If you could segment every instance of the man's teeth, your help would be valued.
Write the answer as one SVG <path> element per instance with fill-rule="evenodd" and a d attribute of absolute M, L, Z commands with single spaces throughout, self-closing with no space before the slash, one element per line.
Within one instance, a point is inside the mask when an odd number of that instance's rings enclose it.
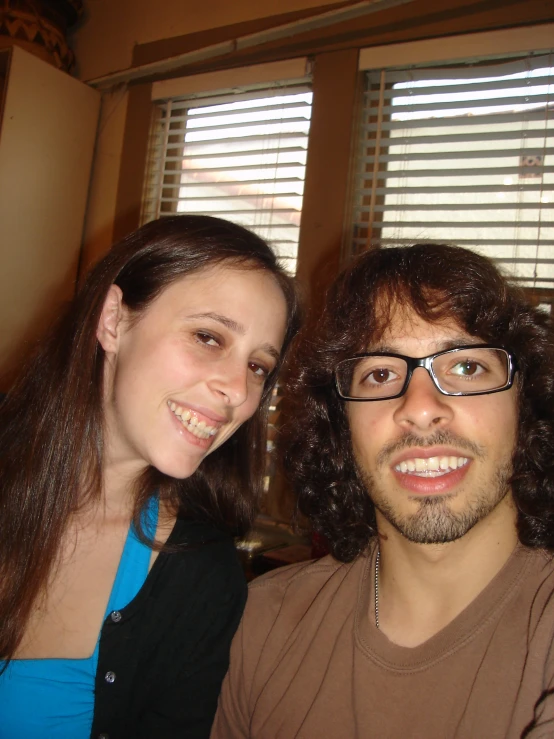
<path fill-rule="evenodd" d="M 215 435 L 218 429 L 205 423 L 205 421 L 199 421 L 195 414 L 189 410 L 178 405 L 174 402 L 168 403 L 170 409 L 188 431 L 198 438 L 203 439 L 207 439 Z"/>
<path fill-rule="evenodd" d="M 404 473 L 414 473 L 421 476 L 439 476 L 455 470 L 467 464 L 469 459 L 464 457 L 445 456 L 440 457 L 422 458 L 416 458 L 405 460 L 395 466 L 395 470 Z"/>

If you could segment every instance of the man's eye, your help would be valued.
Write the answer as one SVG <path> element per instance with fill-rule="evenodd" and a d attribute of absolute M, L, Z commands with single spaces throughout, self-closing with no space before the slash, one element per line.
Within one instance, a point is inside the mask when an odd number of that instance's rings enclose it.
<path fill-rule="evenodd" d="M 202 331 L 197 331 L 195 334 L 196 338 L 199 342 L 208 346 L 220 346 L 220 341 L 210 334 Z"/>
<path fill-rule="evenodd" d="M 397 375 L 389 369 L 383 368 L 379 368 L 373 370 L 367 374 L 366 381 L 370 382 L 374 384 L 383 384 L 391 381 L 396 379 Z"/>
<path fill-rule="evenodd" d="M 457 363 L 452 369 L 453 373 L 460 376 L 471 377 L 479 375 L 486 371 L 482 365 L 477 362 L 470 360 L 466 360 Z"/>

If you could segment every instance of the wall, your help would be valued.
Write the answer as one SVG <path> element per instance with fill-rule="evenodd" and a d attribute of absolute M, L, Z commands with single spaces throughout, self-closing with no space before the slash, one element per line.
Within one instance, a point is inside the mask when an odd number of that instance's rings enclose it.
<path fill-rule="evenodd" d="M 0 114 L 1 127 L 0 144 L 0 304 L 0 390 L 7 390 L 24 356 L 59 310 L 74 294 L 92 154 L 100 101 L 99 93 L 17 46 L 0 51 L 3 66 L 8 72 Z"/>
<path fill-rule="evenodd" d="M 159 0 L 155 3 L 150 0 L 85 0 L 86 10 L 85 16 L 72 38 L 72 46 L 76 54 L 78 63 L 77 74 L 83 80 L 101 76 L 115 70 L 130 66 L 134 45 L 187 34 L 247 21 L 327 5 L 337 4 L 337 0 L 239 0 L 207 0 L 200 2 L 193 0 Z"/>
<path fill-rule="evenodd" d="M 155 4 L 150 0 L 86 0 L 87 11 L 81 24 L 70 40 L 77 57 L 76 76 L 85 81 L 131 66 L 134 46 L 172 37 L 291 12 L 333 4 L 330 0 L 254 0 L 206 0 L 200 3 L 193 0 L 159 0 Z M 112 242 L 120 164 L 128 98 L 126 91 L 117 90 L 103 96 L 102 106 L 85 229 L 84 267 L 94 261 L 109 248 Z"/>

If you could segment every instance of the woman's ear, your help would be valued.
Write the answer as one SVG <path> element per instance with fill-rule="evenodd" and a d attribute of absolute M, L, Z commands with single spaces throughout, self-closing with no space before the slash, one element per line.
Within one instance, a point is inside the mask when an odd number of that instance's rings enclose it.
<path fill-rule="evenodd" d="M 123 295 L 119 286 L 112 284 L 106 296 L 96 333 L 99 342 L 106 353 L 115 353 L 119 347 L 119 343 L 122 331 L 122 321 L 124 317 Z"/>

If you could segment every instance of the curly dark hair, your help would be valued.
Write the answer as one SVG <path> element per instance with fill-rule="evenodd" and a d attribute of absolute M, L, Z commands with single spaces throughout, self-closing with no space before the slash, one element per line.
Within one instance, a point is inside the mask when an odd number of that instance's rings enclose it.
<path fill-rule="evenodd" d="M 327 540 L 331 553 L 342 562 L 351 561 L 363 551 L 376 531 L 374 506 L 357 471 L 344 402 L 335 390 L 333 370 L 337 362 L 379 341 L 396 307 L 408 307 L 428 323 L 452 319 L 468 333 L 484 342 L 502 345 L 517 356 L 518 368 L 519 425 L 511 485 L 518 514 L 518 537 L 525 546 L 554 549 L 554 337 L 549 314 L 531 305 L 522 290 L 509 282 L 489 259 L 457 246 L 424 243 L 405 247 L 373 249 L 363 254 L 342 272 L 330 289 L 320 321 L 301 334 L 287 387 L 288 423 L 283 426 L 280 445 L 286 474 L 296 494 L 298 507 L 313 529 Z"/>

